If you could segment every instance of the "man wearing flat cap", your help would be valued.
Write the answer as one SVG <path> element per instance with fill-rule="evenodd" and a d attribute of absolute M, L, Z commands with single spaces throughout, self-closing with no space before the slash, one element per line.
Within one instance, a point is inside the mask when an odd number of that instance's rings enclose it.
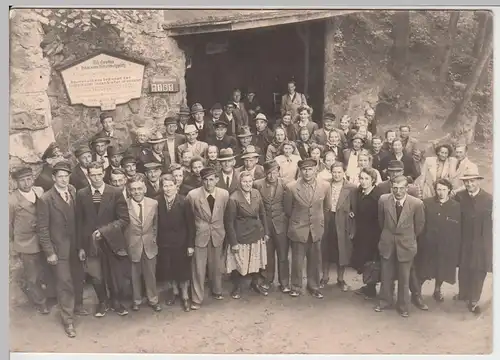
<path fill-rule="evenodd" d="M 205 110 L 200 103 L 194 103 L 191 108 L 191 113 L 192 119 L 187 123 L 194 126 L 197 131 L 198 135 L 197 136 L 200 141 L 205 142 L 207 138 L 213 131 L 213 124 L 210 123 L 210 120 L 205 117 Z M 184 132 L 187 135 L 185 127 Z"/>
<path fill-rule="evenodd" d="M 154 162 L 160 164 L 161 173 L 166 173 L 171 163 L 171 159 L 169 154 L 165 150 L 165 144 L 167 140 L 161 132 L 157 132 L 152 135 L 148 141 L 150 148 L 145 150 L 139 157 L 139 161 L 143 166 L 145 172 L 145 164 Z"/>
<path fill-rule="evenodd" d="M 52 166 L 56 163 L 65 159 L 62 152 L 58 145 L 53 141 L 47 148 L 44 152 L 41 158 L 44 163 L 41 171 L 38 175 L 34 183 L 34 187 L 35 186 L 41 187 L 44 191 L 48 191 L 54 184 L 52 176 Z"/>
<path fill-rule="evenodd" d="M 268 225 L 270 229 L 270 239 L 267 243 L 267 265 L 265 271 L 261 272 L 266 282 L 262 285 L 267 291 L 273 283 L 276 270 L 276 256 L 277 258 L 278 278 L 280 286 L 280 290 L 284 293 L 290 293 L 290 267 L 288 257 L 290 244 L 287 236 L 288 220 L 285 214 L 284 207 L 285 182 L 279 176 L 280 172 L 279 165 L 275 159 L 264 163 L 265 178 L 255 181 L 253 186 L 260 192 L 265 208 Z"/>
<path fill-rule="evenodd" d="M 77 256 L 77 237 L 75 208 L 76 204 L 76 189 L 70 183 L 71 165 L 67 162 L 59 162 L 54 165 L 53 170 L 54 185 L 50 190 L 43 194 L 37 203 L 37 211 L 38 215 L 37 228 L 41 246 L 50 265 L 54 266 L 56 285 L 57 298 L 60 309 L 60 314 L 66 334 L 70 337 L 76 337 L 74 326 L 74 315 L 89 315 L 83 307 L 83 288 L 84 274 L 82 265 Z"/>
<path fill-rule="evenodd" d="M 205 276 L 208 268 L 208 276 L 211 287 L 212 296 L 219 301 L 223 299 L 222 291 L 223 251 L 223 244 L 226 233 L 225 225 L 228 221 L 227 207 L 229 200 L 229 192 L 216 186 L 219 178 L 214 168 L 204 168 L 201 172 L 202 186 L 190 191 L 186 197 L 189 216 L 193 223 L 186 225 L 195 227 L 194 236 L 189 240 L 188 251 L 193 254 L 192 265 L 192 281 L 191 286 L 192 300 L 191 309 L 197 310 L 201 307 L 204 297 Z"/>
<path fill-rule="evenodd" d="M 227 121 L 221 120 L 217 120 L 214 124 L 214 133 L 209 136 L 207 140 L 207 144 L 216 146 L 220 150 L 230 148 L 234 151 L 236 150 L 238 145 L 236 139 L 232 136 L 227 135 L 228 125 Z"/>
<path fill-rule="evenodd" d="M 465 190 L 458 191 L 454 199 L 459 202 L 461 207 L 462 229 L 462 242 L 460 254 L 458 279 L 459 285 L 459 292 L 455 297 L 455 299 L 466 301 L 469 311 L 477 314 L 481 312 L 478 304 L 480 300 L 484 282 L 487 273 L 491 273 L 493 265 L 493 221 L 492 217 L 493 207 L 493 202 L 492 195 L 481 188 L 480 181 L 484 179 L 478 172 L 471 172 L 464 174 L 461 178 L 464 184 Z"/>
<path fill-rule="evenodd" d="M 70 184 L 74 186 L 77 191 L 90 185 L 90 179 L 88 176 L 88 167 L 92 160 L 92 153 L 90 148 L 86 145 L 82 145 L 77 148 L 74 153 L 78 163 L 73 169 L 70 178 Z"/>
<path fill-rule="evenodd" d="M 168 117 L 164 119 L 164 124 L 166 132 L 166 139 L 163 152 L 165 158 L 169 160 L 169 164 L 179 163 L 180 159 L 178 157 L 177 148 L 182 144 L 186 142 L 186 138 L 184 134 L 177 133 L 178 127 L 177 123 L 176 118 L 172 117 Z"/>
<path fill-rule="evenodd" d="M 107 147 L 111 142 L 109 138 L 102 137 L 99 137 L 92 139 L 91 143 L 92 155 L 92 161 L 97 161 L 102 163 L 105 170 L 109 165 L 109 161 L 107 157 Z"/>
<path fill-rule="evenodd" d="M 323 295 L 319 289 L 320 285 L 321 259 L 321 242 L 324 232 L 324 212 L 331 208 L 332 204 L 331 188 L 327 182 L 317 180 L 316 175 L 317 161 L 309 158 L 298 162 L 298 166 L 300 170 L 300 178 L 287 184 L 284 197 L 284 210 L 288 218 L 288 236 L 291 242 L 292 252 L 292 262 L 291 277 L 292 283 L 290 295 L 297 298 L 302 290 L 302 277 L 304 258 L 307 258 L 307 289 L 314 298 L 322 299 Z"/>
<path fill-rule="evenodd" d="M 108 184 L 112 184 L 110 182 L 110 176 L 113 170 L 116 169 L 121 169 L 121 161 L 123 158 L 123 152 L 119 147 L 115 145 L 112 145 L 107 147 L 107 157 L 109 161 L 109 166 L 105 169 L 105 173 L 104 182 Z"/>
<path fill-rule="evenodd" d="M 42 314 L 48 314 L 49 310 L 46 303 L 46 296 L 42 288 L 42 277 L 46 261 L 44 255 L 41 251 L 38 234 L 36 230 L 37 216 L 37 211 L 36 207 L 37 203 L 44 192 L 42 188 L 33 186 L 34 179 L 33 174 L 33 170 L 29 167 L 25 166 L 15 170 L 11 173 L 12 179 L 17 183 L 17 190 L 13 191 L 9 196 L 8 202 L 9 206 L 9 237 L 10 243 L 13 249 L 19 256 L 23 266 L 24 273 L 23 284 L 22 288 L 38 312 Z"/>
<path fill-rule="evenodd" d="M 198 140 L 199 135 L 199 131 L 194 124 L 188 124 L 185 128 L 185 133 L 187 141 L 183 144 L 179 146 L 177 150 L 179 159 L 183 158 L 182 157 L 182 153 L 186 150 L 191 150 L 193 156 L 197 156 L 204 157 L 208 146 L 206 142 Z"/>

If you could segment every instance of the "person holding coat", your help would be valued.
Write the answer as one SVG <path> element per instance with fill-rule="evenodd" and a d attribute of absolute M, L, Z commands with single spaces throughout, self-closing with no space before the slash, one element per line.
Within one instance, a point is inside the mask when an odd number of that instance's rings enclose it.
<path fill-rule="evenodd" d="M 385 194 L 380 197 L 378 204 L 378 214 L 379 224 L 382 231 L 378 246 L 381 258 L 381 284 L 379 304 L 374 308 L 377 313 L 393 306 L 394 282 L 397 273 L 398 287 L 398 311 L 402 317 L 409 317 L 410 293 L 409 285 L 410 281 L 410 272 L 414 258 L 417 252 L 417 238 L 423 231 L 425 224 L 424 203 L 419 199 L 407 194 L 408 178 L 403 175 L 391 180 L 392 194 Z"/>
<path fill-rule="evenodd" d="M 418 246 L 418 251 L 415 260 L 418 265 L 415 267 L 419 279 L 422 285 L 427 280 L 435 279 L 435 286 L 432 298 L 441 303 L 444 299 L 441 290 L 441 286 L 444 281 L 450 284 L 455 284 L 456 280 L 456 271 L 459 259 L 459 255 L 462 235 L 461 230 L 461 215 L 460 204 L 456 201 L 450 198 L 452 189 L 452 185 L 450 181 L 445 179 L 438 179 L 435 185 L 436 196 L 424 199 L 426 224 L 423 232 L 419 239 Z"/>
<path fill-rule="evenodd" d="M 299 297 L 302 289 L 302 276 L 304 264 L 304 258 L 307 258 L 307 288 L 313 297 L 320 299 L 324 297 L 320 290 L 321 252 L 321 242 L 324 232 L 324 211 L 331 208 L 331 190 L 328 183 L 317 180 L 316 173 L 317 162 L 313 159 L 299 160 L 298 166 L 300 170 L 300 178 L 287 184 L 284 199 L 284 209 L 288 219 L 288 227 L 287 234 L 291 241 L 292 253 L 292 267 L 291 271 L 292 289 L 289 294 L 293 297 Z"/>
<path fill-rule="evenodd" d="M 377 174 L 375 169 L 366 168 L 361 170 L 359 177 L 359 187 L 355 194 L 357 198 L 356 203 L 356 207 L 354 211 L 356 220 L 356 229 L 353 241 L 353 249 L 351 261 L 351 266 L 356 270 L 358 274 L 362 274 L 365 270 L 365 264 L 371 261 L 378 261 L 379 257 L 378 244 L 380 237 L 381 230 L 378 221 L 378 201 L 380 197 L 380 193 L 376 187 Z M 364 296 L 367 299 L 372 299 L 376 297 L 376 281 L 365 285 L 355 291 L 356 294 Z"/>
<path fill-rule="evenodd" d="M 128 181 L 127 186 L 128 192 L 130 196 L 127 200 L 128 213 L 130 221 L 125 228 L 124 232 L 128 255 L 132 264 L 132 286 L 133 298 L 132 311 L 138 311 L 142 302 L 142 289 L 144 284 L 147 299 L 150 307 L 156 312 L 161 311 L 158 294 L 156 286 L 156 268 L 158 249 L 157 241 L 158 223 L 158 202 L 154 199 L 145 197 L 146 189 L 146 185 L 142 176 L 137 175 Z"/>
<path fill-rule="evenodd" d="M 480 299 L 485 278 L 487 273 L 491 273 L 493 265 L 493 220 L 492 216 L 493 206 L 493 202 L 492 195 L 487 192 L 480 187 L 480 182 L 483 178 L 478 172 L 474 173 L 465 173 L 462 179 L 466 189 L 457 193 L 455 199 L 461 204 L 462 236 L 462 244 L 460 253 L 459 270 L 458 276 L 459 284 L 459 294 L 454 297 L 454 299 L 466 301 L 469 311 L 477 314 L 481 311 L 478 304 Z"/>
<path fill-rule="evenodd" d="M 188 251 L 188 239 L 193 229 L 186 208 L 185 196 L 178 194 L 178 188 L 174 177 L 170 174 L 164 174 L 160 180 L 162 193 L 156 197 L 158 204 L 158 233 L 157 242 L 159 249 L 157 267 L 157 279 L 161 281 L 167 280 L 167 296 L 165 301 L 168 306 L 174 305 L 176 297 L 180 295 L 184 311 L 190 312 L 189 293 L 189 285 L 191 277 L 191 258 L 193 253 Z"/>
<path fill-rule="evenodd" d="M 253 185 L 260 193 L 266 211 L 266 215 L 270 238 L 267 244 L 267 265 L 265 271 L 262 272 L 265 282 L 262 287 L 268 291 L 274 281 L 276 269 L 276 258 L 277 256 L 278 278 L 280 285 L 280 290 L 284 293 L 290 293 L 290 266 L 288 256 L 290 245 L 289 240 L 286 233 L 288 224 L 288 220 L 284 211 L 284 201 L 285 183 L 279 176 L 280 171 L 278 163 L 274 160 L 264 163 L 265 178 L 254 181 Z"/>
<path fill-rule="evenodd" d="M 348 291 L 349 287 L 344 279 L 345 268 L 350 264 L 352 249 L 352 243 L 355 233 L 354 209 L 355 209 L 355 195 L 354 191 L 357 187 L 345 181 L 344 164 L 337 162 L 331 166 L 332 180 L 329 182 L 331 195 L 331 208 L 325 209 L 325 231 L 321 241 L 322 245 L 322 262 L 323 266 L 322 277 L 320 284 L 320 289 L 328 285 L 330 264 L 337 263 L 337 281 L 336 285 L 344 292 Z"/>
<path fill-rule="evenodd" d="M 269 292 L 260 285 L 260 271 L 266 268 L 267 262 L 267 252 L 266 244 L 269 239 L 269 232 L 264 205 L 260 194 L 258 190 L 253 188 L 253 177 L 251 173 L 244 171 L 240 175 L 240 187 L 230 197 L 228 205 L 228 230 L 227 234 L 229 245 L 226 258 L 226 269 L 227 273 L 231 274 L 233 282 L 233 289 L 231 295 L 233 299 L 239 299 L 241 296 L 241 290 L 243 278 L 247 275 L 251 275 L 251 288 L 261 295 L 267 296 Z"/>

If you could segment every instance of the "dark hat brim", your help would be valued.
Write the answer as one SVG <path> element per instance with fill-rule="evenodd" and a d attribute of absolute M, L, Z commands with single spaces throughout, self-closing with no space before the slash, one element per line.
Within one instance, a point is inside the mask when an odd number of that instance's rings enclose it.
<path fill-rule="evenodd" d="M 461 177 L 460 176 L 460 180 L 471 180 L 475 179 L 482 180 L 485 178 L 483 176 L 474 174 L 475 175 L 465 175 Z"/>

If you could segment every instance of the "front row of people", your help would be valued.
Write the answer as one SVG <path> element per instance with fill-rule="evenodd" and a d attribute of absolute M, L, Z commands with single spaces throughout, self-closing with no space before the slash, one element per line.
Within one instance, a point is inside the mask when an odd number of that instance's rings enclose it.
<path fill-rule="evenodd" d="M 299 178 L 286 184 L 280 176 L 280 166 L 275 160 L 267 161 L 263 167 L 265 178 L 255 181 L 251 172 L 242 171 L 237 174 L 238 188 L 232 193 L 218 186 L 220 175 L 213 167 L 200 170 L 201 186 L 189 191 L 186 196 L 179 194 L 179 183 L 170 172 L 161 176 L 159 195 L 154 198 L 146 197 L 146 177 L 139 173 L 128 178 L 126 191 L 104 183 L 104 170 L 101 163 L 93 162 L 88 167 L 90 185 L 76 192 L 69 180 L 72 170 L 67 161 L 53 165 L 54 186 L 44 194 L 33 186 L 33 174 L 31 168 L 22 168 L 12 174 L 19 187 L 9 201 L 11 238 L 19 252 L 32 255 L 22 257 L 25 267 L 31 257 L 44 257 L 54 268 L 58 301 L 65 333 L 75 338 L 74 315 L 88 315 L 83 305 L 83 286 L 85 274 L 89 276 L 99 302 L 94 315 L 101 318 L 109 310 L 126 316 L 124 285 L 128 277 L 132 286 L 132 310 L 139 311 L 145 293 L 149 306 L 155 311 L 162 311 L 156 281 L 167 281 L 167 304 L 172 305 L 178 295 L 185 311 L 200 309 L 203 304 L 207 274 L 211 295 L 218 300 L 223 300 L 222 273 L 230 273 L 233 284 L 231 298 L 241 298 L 245 276 L 250 275 L 252 289 L 265 297 L 274 281 L 276 257 L 280 290 L 294 297 L 300 296 L 303 287 L 302 274 L 305 258 L 307 265 L 307 289 L 314 298 L 323 299 L 322 289 L 328 284 L 330 263 L 337 263 L 337 286 L 346 292 L 350 289 L 343 276 L 347 265 L 364 274 L 368 264 L 379 263 L 381 271 L 355 292 L 368 298 L 376 297 L 376 283 L 381 283 L 377 312 L 393 306 L 394 280 L 398 281 L 397 307 L 403 317 L 408 317 L 410 301 L 423 310 L 428 309 L 421 297 L 422 282 L 436 278 L 434 298 L 442 302 L 441 282 L 455 283 L 455 268 L 459 265 L 459 293 L 456 298 L 467 302 L 470 311 L 477 313 L 483 282 L 492 265 L 492 197 L 479 187 L 479 174 L 468 174 L 463 177 L 465 188 L 450 199 L 452 185 L 446 180 L 440 180 L 435 184 L 437 197 L 421 200 L 402 173 L 403 167 L 397 159 L 389 165 L 389 180 L 376 185 L 378 174 L 370 167 L 360 171 L 358 188 L 345 180 L 344 164 L 336 162 L 330 167 L 332 178 L 328 182 L 317 177 L 317 161 L 310 158 L 298 162 Z M 31 274 L 31 287 L 39 311 L 45 314 L 49 312 L 37 286 L 36 274 Z M 29 240 L 21 230 L 27 220 L 31 226 Z M 288 258 L 289 247 L 292 253 L 290 266 Z"/>

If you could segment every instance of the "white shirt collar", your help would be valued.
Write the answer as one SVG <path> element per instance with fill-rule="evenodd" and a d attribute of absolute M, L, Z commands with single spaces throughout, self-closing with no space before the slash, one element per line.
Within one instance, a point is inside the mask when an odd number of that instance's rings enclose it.
<path fill-rule="evenodd" d="M 476 192 L 473 193 L 469 193 L 469 196 L 473 197 L 477 196 L 481 189 L 479 188 Z"/>
<path fill-rule="evenodd" d="M 106 184 L 104 183 L 103 183 L 100 188 L 96 188 L 91 185 L 90 185 L 92 193 L 93 195 L 97 189 L 102 196 L 102 193 L 103 195 L 104 189 Z"/>
<path fill-rule="evenodd" d="M 393 196 L 393 198 L 396 203 L 399 202 L 400 205 L 403 206 L 407 198 L 407 195 L 406 195 L 402 198 L 404 199 L 398 200 Z"/>
<path fill-rule="evenodd" d="M 205 199 L 206 198 L 210 195 L 211 195 L 215 198 L 217 190 L 217 188 L 214 189 L 213 193 L 211 193 L 207 192 L 205 188 L 202 186 L 203 191 L 204 195 Z"/>

